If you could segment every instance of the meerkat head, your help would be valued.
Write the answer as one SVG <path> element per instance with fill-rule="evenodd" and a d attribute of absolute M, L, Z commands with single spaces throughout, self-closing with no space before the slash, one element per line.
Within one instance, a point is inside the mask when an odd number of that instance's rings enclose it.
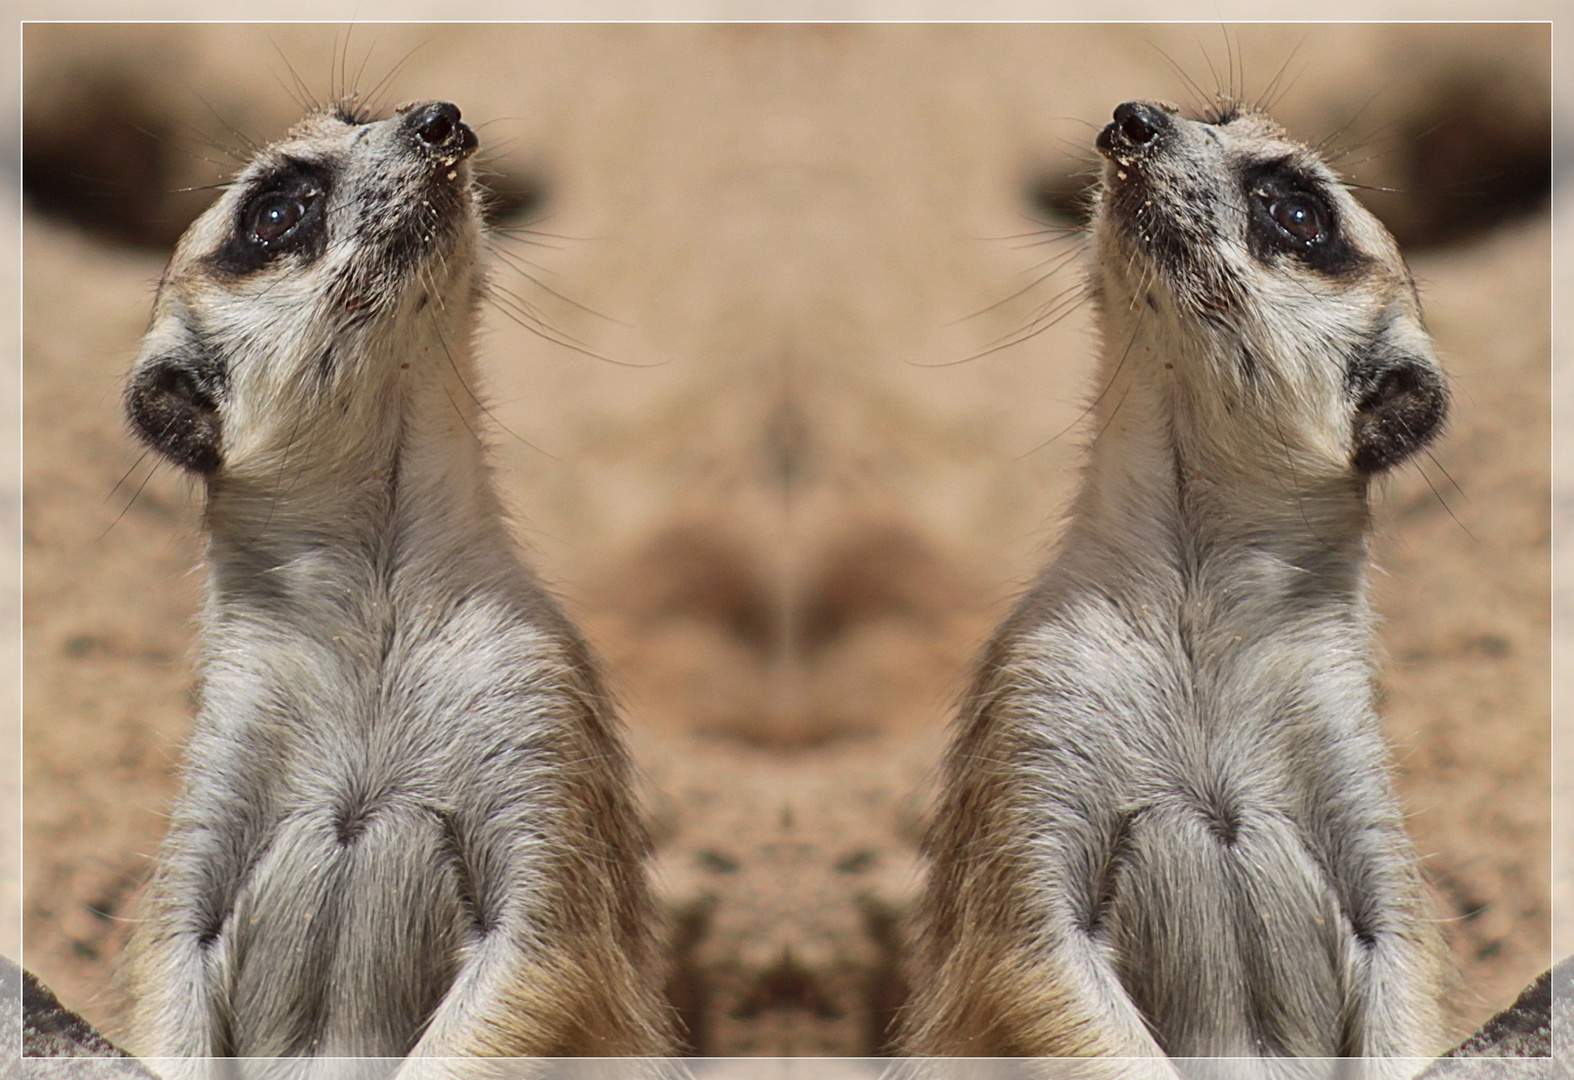
<path fill-rule="evenodd" d="M 1435 437 L 1447 409 L 1446 386 L 1422 321 L 1413 281 L 1392 238 L 1312 149 L 1292 140 L 1270 118 L 1246 108 L 1230 108 L 1209 121 L 1185 119 L 1172 105 L 1134 102 L 1120 105 L 1096 142 L 1106 160 L 1093 229 L 1099 256 L 1095 289 L 1124 346 L 1153 340 L 1139 323 L 1149 323 L 1169 342 L 1164 373 L 1189 411 L 1248 459 L 1265 437 L 1283 444 L 1309 473 L 1320 477 L 1370 476 L 1396 465 Z"/>
<path fill-rule="evenodd" d="M 318 417 L 331 418 L 342 432 L 398 395 L 397 383 L 426 357 L 436 363 L 467 329 L 480 288 L 475 256 L 480 225 L 468 160 L 479 143 L 451 103 L 404 105 L 389 119 L 363 123 L 347 110 L 330 109 L 307 116 L 281 140 L 260 150 L 219 199 L 183 235 L 159 286 L 153 317 L 126 393 L 127 412 L 138 435 L 173 462 L 201 474 L 264 468 Z"/>

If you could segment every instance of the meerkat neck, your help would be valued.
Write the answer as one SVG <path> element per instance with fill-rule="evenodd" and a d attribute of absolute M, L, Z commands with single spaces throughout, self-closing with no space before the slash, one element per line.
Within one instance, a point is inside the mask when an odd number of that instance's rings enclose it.
<path fill-rule="evenodd" d="M 1097 560 L 1101 577 L 1115 576 L 1140 585 L 1176 573 L 1185 581 L 1227 580 L 1250 581 L 1252 595 L 1271 605 L 1288 593 L 1325 596 L 1333 604 L 1364 604 L 1368 512 L 1364 483 L 1318 480 L 1299 471 L 1290 448 L 1276 461 L 1271 445 L 1255 460 L 1239 461 L 1209 426 L 1210 417 L 1194 410 L 1176 374 L 1182 364 L 1197 365 L 1198 357 L 1175 354 L 1173 341 L 1139 330 L 1137 335 L 1114 333 L 1096 384 L 1102 393 L 1091 416 L 1094 433 L 1060 563 Z M 1245 597 L 1248 589 L 1229 590 Z"/>
<path fill-rule="evenodd" d="M 459 577 L 477 578 L 517 572 L 518 563 L 489 474 L 468 356 L 454 344 L 436 364 L 428 354 L 405 362 L 394 357 L 374 358 L 389 375 L 383 393 L 357 395 L 374 405 L 345 416 L 342 423 L 356 434 L 342 441 L 331 457 L 282 452 L 271 472 L 242 477 L 216 476 L 210 481 L 206 514 L 215 600 L 242 599 L 261 588 L 274 597 L 295 594 L 315 604 L 324 585 L 341 580 L 363 583 L 398 577 L 439 587 Z"/>

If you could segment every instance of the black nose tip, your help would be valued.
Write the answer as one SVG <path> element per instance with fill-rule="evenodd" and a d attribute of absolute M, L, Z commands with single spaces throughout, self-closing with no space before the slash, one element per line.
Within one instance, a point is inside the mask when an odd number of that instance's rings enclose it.
<path fill-rule="evenodd" d="M 1162 108 L 1138 102 L 1127 102 L 1114 109 L 1114 121 L 1101 132 L 1097 142 L 1098 148 L 1108 153 L 1117 152 L 1138 153 L 1154 147 L 1171 124 L 1168 115 Z"/>
<path fill-rule="evenodd" d="M 459 109 L 451 103 L 439 102 L 427 106 L 419 111 L 412 119 L 416 136 L 432 146 L 440 146 L 449 140 L 459 125 L 461 115 Z"/>
<path fill-rule="evenodd" d="M 1163 113 L 1154 108 L 1140 103 L 1126 103 L 1117 107 L 1114 112 L 1114 119 L 1118 134 L 1134 148 L 1145 147 L 1157 139 L 1163 127 L 1168 125 Z"/>
<path fill-rule="evenodd" d="M 434 151 L 467 155 L 476 149 L 478 142 L 474 132 L 460 120 L 461 112 L 455 105 L 445 102 L 435 102 L 412 110 L 407 120 L 409 130 L 419 142 Z"/>

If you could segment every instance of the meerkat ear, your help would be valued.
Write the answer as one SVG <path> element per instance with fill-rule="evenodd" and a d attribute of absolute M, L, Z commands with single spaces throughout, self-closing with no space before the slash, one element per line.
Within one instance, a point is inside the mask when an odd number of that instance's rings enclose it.
<path fill-rule="evenodd" d="M 1346 388 L 1354 405 L 1352 464 L 1357 471 L 1368 476 L 1390 469 L 1426 445 L 1440 430 L 1448 409 L 1447 389 L 1429 338 L 1412 313 L 1397 313 L 1350 362 L 1346 375 Z"/>
<path fill-rule="evenodd" d="M 204 475 L 214 472 L 222 463 L 219 406 L 227 386 L 227 371 L 177 315 L 164 315 L 150 330 L 126 391 L 124 404 L 133 428 L 143 441 L 178 465 Z"/>

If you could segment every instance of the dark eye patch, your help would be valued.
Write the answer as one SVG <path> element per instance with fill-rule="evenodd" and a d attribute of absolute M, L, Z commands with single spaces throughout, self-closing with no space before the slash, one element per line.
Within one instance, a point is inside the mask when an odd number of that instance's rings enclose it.
<path fill-rule="evenodd" d="M 1247 241 L 1252 254 L 1267 264 L 1288 255 L 1312 269 L 1333 276 L 1349 275 L 1371 260 L 1356 249 L 1344 235 L 1334 202 L 1324 193 L 1324 182 L 1302 174 L 1284 159 L 1248 171 L 1243 178 L 1248 211 Z"/>
<path fill-rule="evenodd" d="M 287 253 L 298 253 L 307 263 L 320 256 L 326 244 L 325 206 L 331 183 L 329 171 L 318 163 L 289 160 L 280 168 L 251 183 L 249 195 L 241 202 L 227 242 L 207 260 L 216 270 L 238 276 L 254 272 Z"/>

